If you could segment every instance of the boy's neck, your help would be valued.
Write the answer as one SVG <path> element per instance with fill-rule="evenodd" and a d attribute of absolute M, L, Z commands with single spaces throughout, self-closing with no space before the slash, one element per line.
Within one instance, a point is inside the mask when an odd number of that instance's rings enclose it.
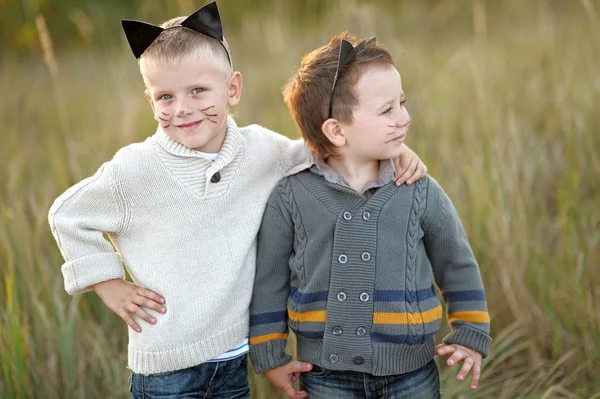
<path fill-rule="evenodd" d="M 355 191 L 361 193 L 367 182 L 377 180 L 379 173 L 380 165 L 380 161 L 376 160 L 357 160 L 342 156 L 337 158 L 329 157 L 326 161 L 327 165 L 341 175 Z"/>

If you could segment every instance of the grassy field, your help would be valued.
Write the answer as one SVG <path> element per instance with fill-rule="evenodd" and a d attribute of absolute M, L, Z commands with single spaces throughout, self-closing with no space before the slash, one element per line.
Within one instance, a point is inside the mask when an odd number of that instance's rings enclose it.
<path fill-rule="evenodd" d="M 374 7 L 365 1 L 341 0 L 317 18 L 311 13 L 293 15 L 282 5 L 273 6 L 268 15 L 253 15 L 238 22 L 236 35 L 230 36 L 235 66 L 245 75 L 243 103 L 235 112 L 239 124 L 259 123 L 294 137 L 299 135 L 281 100 L 280 89 L 304 53 L 326 42 L 331 34 L 347 29 L 361 36 L 378 35 L 378 42 L 391 48 L 401 73 L 413 124 L 406 143 L 416 150 L 453 200 L 461 216 L 481 266 L 492 318 L 493 345 L 479 388 L 472 394 L 454 379 L 457 371 L 441 365 L 444 398 L 600 398 L 600 2 L 592 0 L 550 1 L 546 0 L 386 2 Z M 127 397 L 126 326 L 118 317 L 110 313 L 93 293 L 71 298 L 64 292 L 60 267 L 63 261 L 47 226 L 47 211 L 53 200 L 71 185 L 92 173 L 120 147 L 153 134 L 154 124 L 134 59 L 125 45 L 108 47 L 94 44 L 80 51 L 39 53 L 25 60 L 5 54 L 0 57 L 0 119 L 2 123 L 0 158 L 0 398 L 72 398 Z M 261 377 L 251 379 L 254 398 L 280 398 Z M 182 13 L 193 11 L 194 5 L 182 1 Z M 37 24 L 47 42 L 41 18 Z"/>

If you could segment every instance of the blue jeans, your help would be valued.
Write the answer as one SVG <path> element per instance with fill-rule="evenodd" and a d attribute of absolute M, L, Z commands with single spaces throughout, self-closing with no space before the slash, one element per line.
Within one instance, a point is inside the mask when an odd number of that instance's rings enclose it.
<path fill-rule="evenodd" d="M 181 398 L 242 399 L 248 399 L 250 396 L 248 379 L 247 356 L 244 355 L 228 361 L 204 363 L 190 368 L 170 372 L 147 375 L 132 373 L 131 378 L 131 392 L 134 399 L 177 399 Z"/>
<path fill-rule="evenodd" d="M 370 374 L 351 371 L 333 371 L 314 366 L 313 371 L 301 374 L 300 379 L 301 386 L 308 394 L 309 399 L 398 399 L 402 398 L 413 399 L 440 399 L 440 385 L 438 368 L 433 359 L 428 364 L 421 368 L 405 374 L 386 376 L 374 376 Z"/>

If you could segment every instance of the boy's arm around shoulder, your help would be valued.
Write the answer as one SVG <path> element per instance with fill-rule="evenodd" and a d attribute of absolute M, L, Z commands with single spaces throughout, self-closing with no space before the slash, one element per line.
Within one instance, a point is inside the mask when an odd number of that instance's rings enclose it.
<path fill-rule="evenodd" d="M 293 169 L 301 165 L 306 164 L 311 157 L 311 153 L 304 143 L 304 140 L 300 139 L 293 140 L 279 133 L 275 132 L 263 127 L 264 133 L 276 141 L 279 150 L 278 157 L 279 162 L 284 174 L 288 174 Z"/>
<path fill-rule="evenodd" d="M 447 305 L 448 319 L 452 327 L 452 332 L 443 339 L 445 344 L 457 344 L 474 349 L 485 357 L 488 355 L 491 339 L 489 335 L 490 329 L 490 322 L 484 290 L 478 265 L 461 222 L 454 206 L 449 198 L 434 178 L 428 177 L 426 181 L 427 185 L 427 199 L 423 223 L 425 249 L 432 266 L 435 280 L 442 293 Z"/>
<path fill-rule="evenodd" d="M 290 278 L 289 259 L 293 251 L 294 235 L 294 227 L 288 202 L 293 200 L 288 178 L 283 178 L 273 191 L 266 206 L 258 236 L 258 243 L 256 269 L 250 312 L 250 354 L 255 372 L 259 373 L 282 366 L 290 361 L 291 357 L 284 353 L 288 336 L 287 315 L 287 301 L 290 291 Z"/>
<path fill-rule="evenodd" d="M 97 283 L 114 279 L 124 279 L 124 274 L 120 258 L 112 246 L 104 237 L 104 233 L 110 234 L 122 232 L 126 228 L 127 206 L 119 191 L 119 185 L 115 177 L 114 165 L 108 161 L 94 175 L 73 186 L 55 200 L 49 211 L 48 218 L 51 230 L 65 260 L 62 269 L 66 291 L 70 294 L 82 293 L 91 290 L 91 286 Z"/>

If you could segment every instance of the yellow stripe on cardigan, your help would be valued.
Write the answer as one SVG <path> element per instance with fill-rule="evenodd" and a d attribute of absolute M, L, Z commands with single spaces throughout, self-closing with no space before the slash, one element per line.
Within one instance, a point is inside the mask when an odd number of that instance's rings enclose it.
<path fill-rule="evenodd" d="M 442 309 L 439 304 L 437 307 L 427 311 L 418 313 L 396 312 L 375 312 L 373 315 L 373 323 L 378 324 L 410 324 L 414 325 L 427 323 L 439 320 L 442 316 Z"/>
<path fill-rule="evenodd" d="M 302 323 L 303 322 L 326 322 L 326 316 L 327 312 L 325 311 L 298 312 L 295 312 L 288 307 L 287 312 L 288 310 L 288 317 L 293 321 Z"/>
<path fill-rule="evenodd" d="M 249 338 L 249 342 L 251 345 L 255 345 L 263 343 L 268 341 L 280 339 L 287 339 L 288 337 L 288 333 L 271 333 L 273 334 L 268 334 L 255 337 L 251 337 Z"/>
<path fill-rule="evenodd" d="M 449 323 L 456 321 L 462 321 L 478 323 L 490 323 L 490 318 L 488 312 L 484 311 L 464 311 L 460 312 L 448 313 L 448 319 Z"/>

